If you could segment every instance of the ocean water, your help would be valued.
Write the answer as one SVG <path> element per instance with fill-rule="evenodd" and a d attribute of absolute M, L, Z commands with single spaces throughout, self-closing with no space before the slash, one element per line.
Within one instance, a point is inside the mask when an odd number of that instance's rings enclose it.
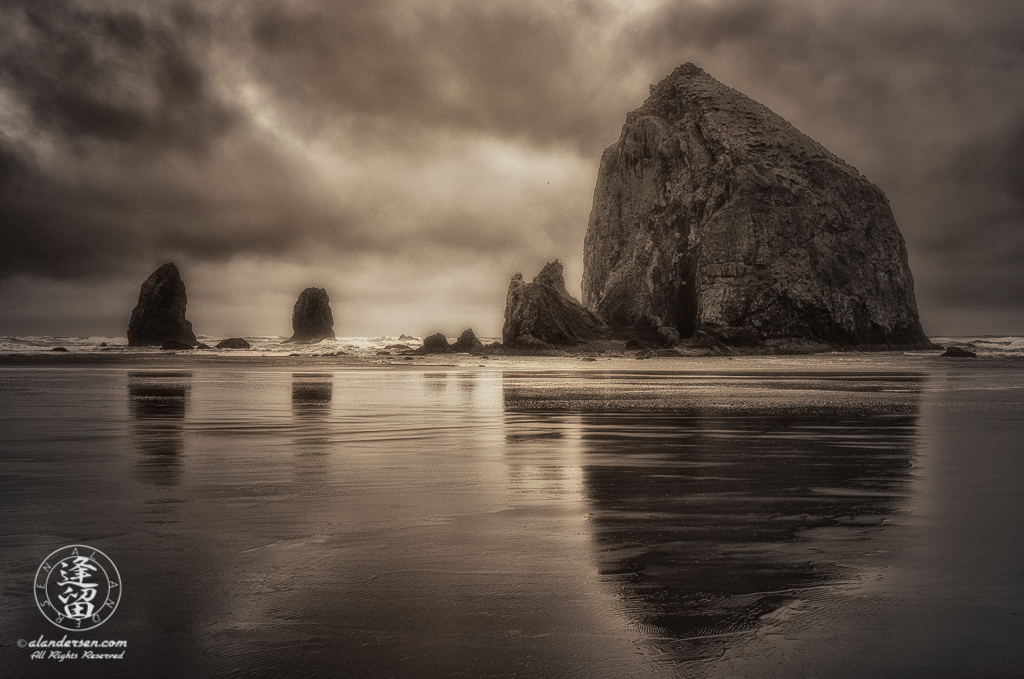
<path fill-rule="evenodd" d="M 0 676 L 545 677 L 1012 677 L 1024 673 L 1024 501 L 1024 363 L 941 359 L 933 353 L 582 362 L 563 358 L 455 360 L 445 365 L 198 363 L 173 354 L 147 363 L 0 362 Z M 34 579 L 47 554 L 74 543 L 99 549 L 116 564 L 123 585 L 117 609 L 100 627 L 67 633 L 50 622 L 37 606 Z M 122 659 L 32 659 L 29 640 L 127 640 Z"/>
<path fill-rule="evenodd" d="M 285 342 L 286 338 L 277 336 L 258 336 L 245 338 L 251 345 L 250 350 L 228 349 L 216 349 L 202 350 L 202 355 L 217 356 L 254 357 L 258 356 L 281 357 L 297 354 L 301 356 L 373 356 L 382 351 L 400 352 L 422 346 L 423 338 L 403 335 L 396 337 L 341 337 L 312 344 L 294 344 Z M 39 354 L 50 352 L 59 347 L 71 353 L 135 356 L 147 356 L 161 351 L 157 347 L 128 347 L 126 337 L 65 337 L 31 336 L 27 337 L 0 337 L 0 356 L 13 356 Z M 944 346 L 959 346 L 973 351 L 983 358 L 1024 357 L 1024 336 L 956 336 L 952 337 L 932 337 L 934 343 Z M 213 347 L 224 338 L 200 335 L 197 340 Z M 500 338 L 480 337 L 484 344 L 500 341 Z M 448 337 L 449 344 L 458 338 Z"/>
<path fill-rule="evenodd" d="M 341 337 L 312 344 L 286 343 L 287 338 L 276 336 L 258 336 L 245 338 L 251 345 L 251 349 L 205 349 L 201 351 L 204 356 L 267 357 L 284 357 L 294 354 L 305 356 L 370 356 L 385 350 L 396 352 L 419 348 L 424 338 L 401 335 L 397 337 Z M 92 355 L 148 356 L 162 351 L 157 347 L 128 347 L 126 337 L 42 337 L 12 337 L 0 338 L 0 355 L 26 355 L 50 352 L 59 347 L 67 349 L 69 353 Z M 202 336 L 196 338 L 212 348 L 224 338 Z M 500 341 L 500 338 L 481 338 L 485 343 Z M 457 338 L 449 338 L 452 344 Z"/>

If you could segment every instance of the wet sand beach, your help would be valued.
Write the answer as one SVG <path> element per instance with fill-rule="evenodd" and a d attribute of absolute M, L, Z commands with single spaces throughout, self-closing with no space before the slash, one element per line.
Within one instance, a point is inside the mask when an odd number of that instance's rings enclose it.
<path fill-rule="evenodd" d="M 930 355 L 886 353 L 655 360 L 446 356 L 424 358 L 123 356 L 9 358 L 0 363 L 0 671 L 4 676 L 559 677 L 1011 677 L 1024 675 L 1024 501 L 1024 360 L 956 361 Z M 42 616 L 33 595 L 33 577 L 47 554 L 70 543 L 91 545 L 111 557 L 123 579 L 122 599 L 110 619 L 89 632 L 64 632 Z M 33 660 L 17 641 L 67 637 L 129 641 L 122 660 Z"/>

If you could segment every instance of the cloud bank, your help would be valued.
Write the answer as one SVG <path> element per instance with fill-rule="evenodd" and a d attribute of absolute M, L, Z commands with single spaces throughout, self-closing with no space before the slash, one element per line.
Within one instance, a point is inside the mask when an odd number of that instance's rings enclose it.
<path fill-rule="evenodd" d="M 854 165 L 888 194 L 908 245 L 925 329 L 931 333 L 1024 333 L 1024 9 L 1017 2 L 935 0 L 924 2 L 757 0 L 514 2 L 391 0 L 379 2 L 164 2 L 15 0 L 0 7 L 0 330 L 6 334 L 122 334 L 142 280 L 163 261 L 177 261 L 190 292 L 189 316 L 202 334 L 287 334 L 291 304 L 304 286 L 328 287 L 340 335 L 450 332 L 499 333 L 507 279 L 518 270 L 530 277 L 556 256 L 566 264 L 567 281 L 578 291 L 585 232 L 600 152 L 615 140 L 626 113 L 642 103 L 650 85 L 687 60 L 771 108 Z"/>

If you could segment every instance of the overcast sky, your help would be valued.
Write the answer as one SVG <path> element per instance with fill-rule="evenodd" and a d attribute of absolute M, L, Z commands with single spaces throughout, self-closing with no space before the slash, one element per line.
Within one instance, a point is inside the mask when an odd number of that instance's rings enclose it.
<path fill-rule="evenodd" d="M 6 0 L 0 6 L 0 335 L 123 335 L 143 279 L 167 260 L 177 263 L 189 292 L 188 316 L 201 336 L 290 334 L 290 309 L 304 286 L 328 288 L 339 335 L 458 333 L 469 326 L 486 337 L 500 334 L 506 287 L 516 271 L 531 279 L 548 260 L 561 259 L 571 293 L 579 297 L 583 244 L 601 150 L 616 141 L 627 112 L 642 105 L 651 85 L 688 60 L 772 109 L 859 169 L 888 195 L 907 243 L 924 327 L 929 334 L 1024 333 L 1024 4 L 1018 0 L 473 0 L 117 1 Z"/>

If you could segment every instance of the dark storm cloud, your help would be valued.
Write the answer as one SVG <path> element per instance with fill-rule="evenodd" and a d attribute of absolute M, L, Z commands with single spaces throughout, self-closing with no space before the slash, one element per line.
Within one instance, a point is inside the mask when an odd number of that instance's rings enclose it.
<path fill-rule="evenodd" d="M 602 105 L 616 89 L 601 86 L 622 74 L 606 70 L 617 61 L 598 54 L 602 69 L 595 69 L 596 32 L 607 11 L 589 3 L 455 3 L 411 10 L 406 3 L 382 1 L 303 4 L 301 11 L 283 3 L 269 6 L 254 19 L 252 37 L 261 54 L 256 61 L 265 80 L 296 107 L 313 107 L 314 114 L 327 117 L 333 112 L 385 117 L 407 125 L 440 127 L 522 139 L 535 145 L 556 144 L 593 153 L 607 144 L 610 124 Z"/>
<path fill-rule="evenodd" d="M 0 137 L 1 172 L 6 176 L 0 181 L 0 279 L 25 272 L 54 277 L 71 277 L 123 270 L 132 257 L 153 249 L 154 235 L 150 224 L 138 217 L 152 209 L 161 196 L 132 194 L 131 176 L 148 173 L 174 151 L 200 156 L 232 127 L 237 115 L 212 93 L 200 63 L 210 28 L 184 4 L 162 13 L 151 7 L 139 12 L 96 3 L 48 2 L 10 2 L 0 12 L 5 27 L 0 42 L 0 93 L 5 93 L 9 117 L 23 116 Z M 195 204 L 196 196 L 184 196 L 181 205 Z"/>
<path fill-rule="evenodd" d="M 464 0 L 250 2 L 12 1 L 0 5 L 0 282 L 28 276 L 67 281 L 125 274 L 132 280 L 172 257 L 203 267 L 202 280 L 213 289 L 218 268 L 233 267 L 240 282 L 259 264 L 294 284 L 301 269 L 360 271 L 358 283 L 333 295 L 409 298 L 426 271 L 494 271 L 496 315 L 508 275 L 559 257 L 576 271 L 600 153 L 616 139 L 626 112 L 641 105 L 650 85 L 687 60 L 776 111 L 855 166 L 887 193 L 907 241 L 925 323 L 933 309 L 953 320 L 959 308 L 1024 306 L 1024 6 L 1015 0 L 831 0 L 677 0 L 643 3 L 610 0 L 473 2 Z"/>
<path fill-rule="evenodd" d="M 294 177 L 284 165 L 252 157 L 245 171 L 233 168 L 237 175 L 232 183 L 220 179 L 216 168 L 194 168 L 187 181 L 174 172 L 155 172 L 130 158 L 124 159 L 125 168 L 101 169 L 95 153 L 75 165 L 72 178 L 48 173 L 27 154 L 19 154 L 0 144 L 0 255 L 0 279 L 26 273 L 54 278 L 108 276 L 126 272 L 138 274 L 138 263 L 148 267 L 152 260 L 184 254 L 200 260 L 222 261 L 240 253 L 280 255 L 329 243 L 346 230 L 348 216 L 341 212 L 322 209 L 285 181 L 285 191 L 261 182 L 258 176 L 275 171 L 282 177 Z M 369 238 L 357 234 L 346 239 L 347 247 L 372 247 Z M 295 229 L 295 215 L 302 215 L 302 229 Z"/>
<path fill-rule="evenodd" d="M 294 11 L 289 3 L 265 3 L 252 10 L 214 5 L 20 2 L 1 11 L 11 29 L 0 45 L 0 85 L 25 118 L 23 138 L 0 136 L 0 149 L 11 181 L 2 190 L 0 213 L 6 223 L 0 278 L 21 273 L 69 277 L 122 270 L 129 258 L 150 259 L 181 255 L 217 262 L 242 254 L 288 255 L 317 247 L 353 252 L 413 247 L 410 241 L 443 242 L 468 253 L 517 241 L 507 217 L 465 209 L 456 202 L 427 214 L 416 206 L 416 186 L 402 186 L 403 163 L 423 166 L 445 152 L 472 153 L 464 145 L 444 143 L 466 133 L 570 147 L 595 144 L 596 111 L 573 100 L 582 48 L 572 22 L 588 14 L 584 3 L 551 13 L 497 6 L 485 10 L 454 5 L 439 16 L 395 3 L 325 3 Z M 373 200 L 388 202 L 386 185 L 373 197 L 362 191 L 356 206 L 331 197 L 332 186 L 305 165 L 291 138 L 280 140 L 257 124 L 266 103 L 273 118 L 307 145 L 346 156 L 350 164 L 400 155 L 376 170 L 382 183 L 394 182 L 417 229 L 395 231 L 374 218 Z M 346 115 L 356 115 L 355 132 L 333 149 L 324 140 Z M 249 80 L 269 92 L 267 100 L 246 111 L 242 94 Z M 187 166 L 185 173 L 168 170 L 174 164 Z"/>
<path fill-rule="evenodd" d="M 104 210 L 90 196 L 77 195 L 73 188 L 54 184 L 35 164 L 0 144 L 0 241 L 0 279 L 26 270 L 48 276 L 71 277 L 83 275 L 97 269 L 118 270 L 121 263 L 142 245 L 134 235 L 115 228 L 99 216 Z"/>
<path fill-rule="evenodd" d="M 926 177 L 937 192 L 926 211 L 933 227 L 921 239 L 921 253 L 939 273 L 931 284 L 935 294 L 943 299 L 948 306 L 972 306 L 988 309 L 1024 307 L 1024 116 L 1016 123 L 955 147 Z"/>
<path fill-rule="evenodd" d="M 11 2 L 3 13 L 9 32 L 0 52 L 0 71 L 4 85 L 22 96 L 36 124 L 74 138 L 135 145 L 147 150 L 174 146 L 198 153 L 229 129 L 236 115 L 210 93 L 200 61 L 209 29 L 204 20 L 185 5 L 173 6 L 166 15 L 142 13 L 68 2 L 29 2 Z"/>

